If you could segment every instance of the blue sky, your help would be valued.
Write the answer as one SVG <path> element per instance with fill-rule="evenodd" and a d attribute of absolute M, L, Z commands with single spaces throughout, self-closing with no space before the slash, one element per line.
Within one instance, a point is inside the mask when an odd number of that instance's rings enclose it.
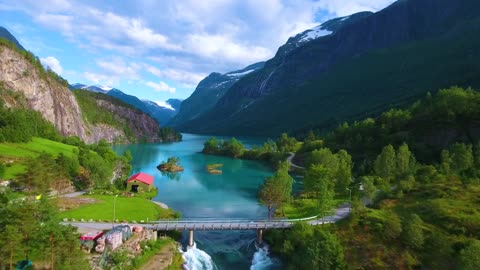
<path fill-rule="evenodd" d="M 8 29 L 20 42 L 23 46 L 41 58 L 43 62 L 72 83 L 80 83 L 111 86 L 138 97 L 160 102 L 170 98 L 186 99 L 192 93 L 199 81 L 212 72 L 227 72 L 242 68 L 250 64 L 270 59 L 279 47 L 290 37 L 334 17 L 344 16 L 361 11 L 377 11 L 391 4 L 394 0 L 237 0 L 176 0 L 97 1 L 91 0 L 20 0 L 16 1 L 0 0 L 0 25 Z"/>

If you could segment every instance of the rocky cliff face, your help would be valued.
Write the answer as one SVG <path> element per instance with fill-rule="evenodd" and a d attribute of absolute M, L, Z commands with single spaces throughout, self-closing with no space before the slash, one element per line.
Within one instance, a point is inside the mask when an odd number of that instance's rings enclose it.
<path fill-rule="evenodd" d="M 96 101 L 98 106 L 107 110 L 111 112 L 120 121 L 127 125 L 132 132 L 136 140 L 137 141 L 162 142 L 162 140 L 159 136 L 160 128 L 158 122 L 148 115 L 136 109 L 123 107 L 124 106 L 117 106 L 105 100 L 100 99 Z M 119 139 L 126 139 L 124 134 L 117 134 Z"/>
<path fill-rule="evenodd" d="M 112 142 L 115 140 L 127 138 L 124 131 L 107 125 L 93 125 L 86 123 L 83 119 L 81 110 L 72 92 L 66 87 L 60 84 L 47 76 L 42 77 L 36 68 L 28 61 L 16 51 L 4 46 L 0 46 L 0 80 L 3 84 L 4 88 L 23 94 L 25 97 L 29 108 L 41 113 L 43 117 L 54 125 L 61 135 L 68 136 L 77 136 L 87 143 L 95 143 L 102 139 Z M 125 117 L 137 139 L 146 139 L 146 141 L 159 141 L 158 136 L 159 125 L 147 115 L 131 110 L 117 108 L 112 104 L 102 103 L 101 106 L 105 106 L 116 113 L 120 117 Z M 13 106 L 16 104 L 10 104 L 6 99 L 7 105 Z"/>
<path fill-rule="evenodd" d="M 75 98 L 69 90 L 50 79 L 42 79 L 34 66 L 33 66 L 15 51 L 5 47 L 0 47 L 0 79 L 6 88 L 18 92 L 23 93 L 28 103 L 29 108 L 40 112 L 44 118 L 52 123 L 63 136 L 77 136 L 89 143 L 93 142 L 92 138 L 86 134 L 87 127 L 82 119 L 81 112 Z"/>

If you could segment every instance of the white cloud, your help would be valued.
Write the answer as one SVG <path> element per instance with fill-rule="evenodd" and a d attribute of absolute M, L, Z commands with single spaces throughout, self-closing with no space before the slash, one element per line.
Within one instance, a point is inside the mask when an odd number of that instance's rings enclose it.
<path fill-rule="evenodd" d="M 61 65 L 60 64 L 59 60 L 52 56 L 49 56 L 45 58 L 40 58 L 41 63 L 46 67 L 47 67 L 51 69 L 56 73 L 59 75 L 60 75 L 63 73 L 63 69 Z"/>
<path fill-rule="evenodd" d="M 169 69 L 161 70 L 155 67 L 150 65 L 146 65 L 145 67 L 147 71 L 156 76 L 160 78 L 164 78 L 175 81 L 180 82 L 186 85 L 195 85 L 199 83 L 206 75 L 201 73 L 196 73 L 183 70 Z"/>
<path fill-rule="evenodd" d="M 172 110 L 175 110 L 170 104 L 165 101 L 153 101 L 158 104 L 161 108 L 162 107 Z"/>
<path fill-rule="evenodd" d="M 149 81 L 144 84 L 148 86 L 158 92 L 166 92 L 175 93 L 177 88 L 171 87 L 167 84 L 165 82 L 161 81 L 158 83 L 156 83 Z"/>
<path fill-rule="evenodd" d="M 84 74 L 83 74 L 85 79 L 90 82 L 97 85 L 101 84 L 110 85 L 117 85 L 119 82 L 118 78 L 113 76 L 109 76 L 104 74 L 92 72 L 84 72 Z"/>
<path fill-rule="evenodd" d="M 239 69 L 255 62 L 266 60 L 274 55 L 278 47 L 285 43 L 288 38 L 313 27 L 332 17 L 343 16 L 364 10 L 378 11 L 395 0 L 248 0 L 241 1 L 221 0 L 197 1 L 199 0 L 165 1 L 139 0 L 123 1 L 113 5 L 101 1 L 85 0 L 48 0 L 42 1 L 32 0 L 16 1 L 0 0 L 0 10 L 17 10 L 28 14 L 39 27 L 44 27 L 61 33 L 66 39 L 92 55 L 109 55 L 104 58 L 96 61 L 96 67 L 88 67 L 84 70 L 78 70 L 78 74 L 83 74 L 84 78 L 92 83 L 115 85 L 123 80 L 150 86 L 157 91 L 175 92 L 175 88 L 166 84 L 165 81 L 179 88 L 182 86 L 192 88 L 207 74 L 214 71 L 223 73 Z M 155 75 L 159 79 L 144 79 L 146 72 Z M 159 67 L 151 66 L 151 62 L 155 62 Z M 143 64 L 147 60 L 150 64 Z"/>
<path fill-rule="evenodd" d="M 202 34 L 192 34 L 187 37 L 187 47 L 201 57 L 210 58 L 215 60 L 226 61 L 235 64 L 246 65 L 267 59 L 272 56 L 273 56 L 272 51 L 264 47 L 256 46 L 243 45 L 238 42 L 235 42 L 231 37 L 224 35 L 212 35 L 206 33 Z"/>

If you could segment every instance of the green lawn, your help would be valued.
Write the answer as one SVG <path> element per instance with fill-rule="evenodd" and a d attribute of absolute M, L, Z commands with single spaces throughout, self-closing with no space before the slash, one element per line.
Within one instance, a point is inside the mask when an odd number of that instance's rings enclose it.
<path fill-rule="evenodd" d="M 77 148 L 77 147 L 53 141 L 46 139 L 34 137 L 31 142 L 25 143 L 0 143 L 0 161 L 13 159 L 15 162 L 6 167 L 4 178 L 7 179 L 13 179 L 16 175 L 25 171 L 26 167 L 22 163 L 22 159 L 33 157 L 37 156 L 43 152 L 51 154 L 55 156 L 61 153 L 69 157 L 73 157 L 73 150 Z"/>
<path fill-rule="evenodd" d="M 115 203 L 116 213 L 115 218 L 120 221 L 125 220 L 130 222 L 134 220 L 138 222 L 142 220 L 146 221 L 149 220 L 155 220 L 169 218 L 174 218 L 174 212 L 169 209 L 163 209 L 151 201 L 143 198 L 133 197 L 124 197 L 120 196 L 116 198 L 116 205 Z M 73 218 L 77 220 L 83 219 L 86 220 L 92 219 L 96 221 L 100 220 L 105 221 L 111 221 L 113 217 L 114 196 L 104 195 L 89 195 L 84 197 L 97 199 L 98 203 L 94 204 L 84 205 L 78 208 L 67 211 L 60 214 L 61 218 L 66 218 L 70 219 Z"/>
<path fill-rule="evenodd" d="M 38 155 L 43 152 L 55 155 L 62 153 L 69 157 L 73 155 L 73 150 L 77 147 L 53 141 L 47 139 L 39 138 L 34 137 L 31 142 L 25 143 L 0 143 L 0 157 L 34 157 Z"/>
<path fill-rule="evenodd" d="M 294 219 L 310 217 L 318 215 L 318 203 L 312 199 L 299 198 L 293 200 L 290 204 L 286 204 L 283 209 L 277 209 L 277 213 L 281 215 L 284 211 L 286 217 L 290 219 Z"/>
<path fill-rule="evenodd" d="M 26 166 L 22 164 L 17 162 L 10 165 L 5 168 L 5 173 L 3 178 L 8 179 L 12 179 L 18 174 L 22 173 L 26 170 Z"/>

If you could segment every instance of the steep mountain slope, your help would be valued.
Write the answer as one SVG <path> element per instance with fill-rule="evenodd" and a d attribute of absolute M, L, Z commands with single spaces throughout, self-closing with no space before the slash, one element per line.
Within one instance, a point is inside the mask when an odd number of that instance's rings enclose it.
<path fill-rule="evenodd" d="M 179 128 L 189 126 L 189 122 L 197 118 L 207 111 L 215 106 L 215 105 L 231 87 L 234 84 L 246 75 L 262 68 L 265 62 L 259 62 L 240 70 L 231 72 L 225 74 L 215 73 L 217 72 L 212 73 L 200 82 L 195 90 L 190 97 L 183 101 L 179 112 L 172 120 L 169 125 Z"/>
<path fill-rule="evenodd" d="M 169 99 L 165 102 L 168 104 L 176 111 L 178 112 L 180 109 L 181 103 L 182 105 L 183 100 L 179 99 Z"/>
<path fill-rule="evenodd" d="M 13 44 L 19 49 L 23 51 L 25 51 L 25 49 L 23 47 L 13 35 L 6 29 L 0 26 L 0 38 L 4 38 Z"/>
<path fill-rule="evenodd" d="M 172 118 L 176 115 L 178 111 L 173 108 L 167 101 L 166 104 L 171 106 L 161 106 L 159 105 L 155 102 L 148 100 L 142 100 L 143 104 L 144 103 L 148 110 L 151 116 L 155 119 L 160 123 L 164 123 L 163 125 L 169 126 L 168 125 L 168 124 Z"/>
<path fill-rule="evenodd" d="M 139 141 L 146 142 L 161 142 L 169 139 L 160 137 L 160 127 L 156 120 L 136 108 L 113 97 L 97 92 L 93 92 L 85 90 L 73 90 L 75 96 L 83 112 L 83 119 L 97 128 L 92 129 L 91 135 L 95 141 L 102 138 L 97 138 L 95 130 L 99 127 L 103 129 L 108 129 L 112 130 L 109 137 L 104 139 L 108 141 L 131 142 Z"/>
<path fill-rule="evenodd" d="M 260 135 L 275 135 L 283 131 L 295 131 L 312 128 L 329 128 L 343 121 L 357 119 L 377 112 L 386 107 L 404 104 L 426 92 L 454 85 L 479 87 L 480 83 L 480 52 L 478 48 L 480 41 L 480 2 L 473 0 L 452 1 L 444 0 L 400 0 L 378 13 L 360 13 L 349 17 L 332 20 L 313 30 L 305 32 L 292 38 L 279 49 L 275 57 L 267 62 L 264 68 L 243 78 L 232 86 L 218 102 L 214 108 L 185 127 L 181 127 L 183 131 L 203 133 Z"/>
<path fill-rule="evenodd" d="M 62 136 L 77 136 L 89 144 L 104 139 L 110 142 L 117 140 L 134 142 L 139 139 L 151 141 L 161 141 L 158 134 L 159 128 L 158 123 L 145 114 L 139 115 L 137 111 L 122 108 L 104 101 L 102 105 L 116 115 L 120 116 L 125 123 L 135 123 L 135 128 L 129 130 L 102 123 L 84 122 L 85 115 L 92 111 L 82 111 L 74 95 L 68 88 L 68 84 L 57 75 L 50 71 L 45 71 L 37 59 L 32 55 L 18 49 L 14 45 L 1 43 L 0 48 L 0 82 L 8 95 L 0 96 L 8 107 L 19 106 L 24 106 L 16 101 L 16 95 L 25 97 L 25 106 L 30 109 L 40 112 L 43 117 L 54 125 Z M 132 138 L 134 140 L 126 140 Z"/>
<path fill-rule="evenodd" d="M 162 126 L 166 126 L 173 117 L 177 114 L 179 106 L 182 101 L 177 99 L 171 99 L 167 100 L 165 106 L 161 106 L 155 102 L 147 100 L 141 100 L 137 97 L 132 95 L 127 94 L 122 91 L 118 89 L 105 86 L 86 85 L 80 83 L 76 83 L 69 86 L 71 90 L 78 89 L 86 90 L 92 92 L 105 94 L 109 96 L 114 97 L 130 105 L 146 114 L 150 115 L 152 117 Z"/>

